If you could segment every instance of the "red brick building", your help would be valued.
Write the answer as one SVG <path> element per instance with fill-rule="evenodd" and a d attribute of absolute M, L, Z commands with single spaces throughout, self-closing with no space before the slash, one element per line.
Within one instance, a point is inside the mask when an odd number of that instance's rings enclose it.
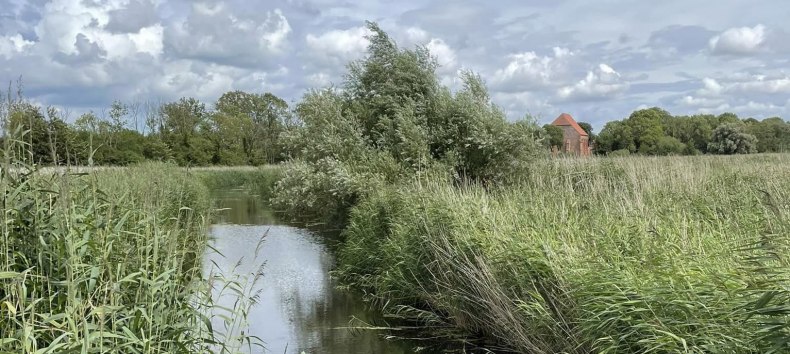
<path fill-rule="evenodd" d="M 579 156 L 588 156 L 592 153 L 589 144 L 589 136 L 578 124 L 573 118 L 572 116 L 566 113 L 562 113 L 559 117 L 555 119 L 552 125 L 562 128 L 563 132 L 563 146 L 559 147 L 559 151 L 568 154 L 573 154 Z"/>

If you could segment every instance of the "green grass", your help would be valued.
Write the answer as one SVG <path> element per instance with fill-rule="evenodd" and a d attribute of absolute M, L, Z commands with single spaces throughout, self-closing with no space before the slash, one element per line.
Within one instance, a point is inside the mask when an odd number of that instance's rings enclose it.
<path fill-rule="evenodd" d="M 487 338 L 492 344 L 518 352 L 541 353 L 650 353 L 697 352 L 743 353 L 788 352 L 790 333 L 790 265 L 790 154 L 725 157 L 632 157 L 617 159 L 558 159 L 538 166 L 515 187 L 487 190 L 473 185 L 460 188 L 441 183 L 422 182 L 399 186 L 373 193 L 353 209 L 339 258 L 339 273 L 346 282 L 367 289 L 389 314 L 439 328 L 448 338 L 469 335 Z"/>
<path fill-rule="evenodd" d="M 217 309 L 212 301 L 212 287 L 221 287 L 220 292 L 244 292 L 252 280 L 245 275 L 219 274 L 214 270 L 205 271 L 202 258 L 208 250 L 209 190 L 193 173 L 173 165 L 158 163 L 148 163 L 124 169 L 103 169 L 82 173 L 66 171 L 32 171 L 22 162 L 24 147 L 8 143 L 0 177 L 0 192 L 3 204 L 0 245 L 0 352 L 17 353 L 160 353 L 233 352 L 245 341 L 249 346 L 253 338 L 238 338 L 239 326 L 244 324 L 244 309 L 254 303 L 254 294 L 243 294 L 237 308 Z M 211 316 L 224 318 L 225 330 L 211 327 Z"/>
<path fill-rule="evenodd" d="M 274 188 L 276 183 L 282 176 L 283 168 L 281 165 L 266 165 L 257 167 L 250 166 L 238 167 L 219 167 L 189 168 L 199 180 L 211 190 L 220 190 L 237 188 L 241 188 L 254 193 L 264 200 L 268 201 L 272 197 Z"/>

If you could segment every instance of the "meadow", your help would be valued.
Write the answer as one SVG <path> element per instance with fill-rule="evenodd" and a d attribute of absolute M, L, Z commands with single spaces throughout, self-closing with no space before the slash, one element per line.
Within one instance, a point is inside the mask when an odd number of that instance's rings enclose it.
<path fill-rule="evenodd" d="M 788 289 L 790 239 L 790 154 L 746 156 L 650 157 L 559 159 L 545 162 L 511 188 L 486 188 L 475 185 L 459 187 L 435 181 L 417 181 L 374 192 L 352 210 L 340 256 L 339 275 L 349 283 L 366 289 L 390 316 L 420 323 L 451 339 L 484 337 L 492 347 L 523 353 L 668 353 L 672 352 L 779 353 L 788 351 L 790 300 Z"/>

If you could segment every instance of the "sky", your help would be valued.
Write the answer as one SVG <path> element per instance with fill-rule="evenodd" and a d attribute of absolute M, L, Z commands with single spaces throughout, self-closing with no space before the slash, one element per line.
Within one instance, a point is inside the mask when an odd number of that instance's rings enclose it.
<path fill-rule="evenodd" d="M 546 124 L 564 111 L 600 130 L 607 121 L 626 118 L 635 109 L 658 106 L 676 115 L 731 112 L 760 119 L 773 116 L 790 117 L 790 3 L 785 0 L 742 1 L 522 0 L 481 1 L 473 0 L 378 0 L 362 1 L 340 0 L 193 1 L 169 0 L 0 0 L 0 79 L 4 83 L 22 77 L 26 97 L 39 104 L 54 106 L 71 115 L 108 107 L 114 99 L 127 102 L 170 101 L 186 96 L 198 98 L 211 106 L 222 93 L 232 90 L 275 94 L 293 105 L 310 89 L 342 84 L 347 62 L 363 58 L 367 43 L 365 21 L 376 21 L 401 47 L 427 46 L 441 66 L 436 72 L 444 84 L 457 89 L 460 70 L 471 70 L 483 76 L 493 99 L 513 121 L 529 115 Z"/>

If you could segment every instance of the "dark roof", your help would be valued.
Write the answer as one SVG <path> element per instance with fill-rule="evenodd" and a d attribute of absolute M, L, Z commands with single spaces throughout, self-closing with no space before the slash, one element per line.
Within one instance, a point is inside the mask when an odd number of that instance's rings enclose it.
<path fill-rule="evenodd" d="M 566 113 L 562 113 L 561 115 L 552 122 L 552 125 L 559 126 L 570 126 L 578 133 L 582 136 L 588 136 L 587 132 L 582 128 L 578 124 L 573 118 L 572 116 Z"/>

